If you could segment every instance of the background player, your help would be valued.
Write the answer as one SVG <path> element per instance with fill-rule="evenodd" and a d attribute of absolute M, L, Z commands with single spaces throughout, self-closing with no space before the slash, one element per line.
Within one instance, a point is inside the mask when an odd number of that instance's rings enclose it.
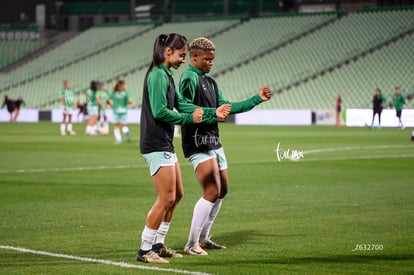
<path fill-rule="evenodd" d="M 405 103 L 405 99 L 403 95 L 402 96 L 400 87 L 396 87 L 395 89 L 395 93 L 393 96 L 393 101 L 396 111 L 396 115 L 399 121 L 398 124 L 398 128 L 400 129 L 404 129 L 404 127 L 402 123 L 401 115 L 402 115 L 403 106 Z"/>
<path fill-rule="evenodd" d="M 99 89 L 97 93 L 98 109 L 98 115 L 97 122 L 100 134 L 106 134 L 106 136 L 109 132 L 109 127 L 107 119 L 107 103 L 109 96 L 104 83 L 100 81 L 99 85 Z M 103 120 L 101 123 L 101 119 Z"/>
<path fill-rule="evenodd" d="M 126 89 L 128 88 L 124 80 L 119 80 L 116 84 L 113 91 L 109 96 L 108 100 L 112 106 L 113 111 L 114 135 L 117 144 L 122 144 L 122 139 L 121 130 L 125 135 L 128 141 L 130 141 L 130 134 L 129 129 L 126 124 L 127 120 L 128 105 L 132 104 L 132 100 L 129 94 Z"/>
<path fill-rule="evenodd" d="M 88 99 L 87 109 L 88 117 L 89 115 L 86 129 L 86 134 L 89 135 L 97 135 L 98 133 L 97 125 L 98 105 L 97 99 L 98 83 L 97 81 L 91 81 L 90 86 L 86 93 Z"/>
<path fill-rule="evenodd" d="M 337 94 L 336 107 L 336 126 L 341 126 L 341 116 L 342 106 L 342 102 L 341 95 L 339 94 Z"/>
<path fill-rule="evenodd" d="M 5 95 L 3 104 L 2 105 L 2 109 L 5 105 L 10 115 L 9 121 L 10 123 L 13 122 L 13 114 L 16 107 L 15 106 L 15 102 L 7 95 Z"/>
<path fill-rule="evenodd" d="M 383 108 L 386 103 L 386 99 L 381 93 L 381 91 L 378 87 L 375 91 L 375 95 L 374 95 L 372 100 L 373 106 L 373 116 L 372 120 L 371 127 L 374 127 L 374 122 L 375 116 L 377 113 L 379 123 L 378 127 L 381 128 L 381 115 Z"/>
<path fill-rule="evenodd" d="M 203 188 L 203 195 L 195 204 L 188 242 L 184 249 L 184 253 L 195 255 L 207 255 L 203 248 L 218 249 L 224 249 L 225 246 L 217 244 L 210 239 L 210 230 L 222 204 L 222 200 L 228 191 L 227 161 L 219 137 L 219 131 L 217 123 L 199 125 L 189 124 L 182 125 L 182 145 L 185 157 L 192 162 L 197 178 Z M 189 102 L 204 107 L 216 108 L 224 104 L 231 104 L 231 114 L 249 111 L 260 103 L 271 99 L 271 92 L 268 87 L 261 88 L 259 94 L 240 102 L 230 102 L 224 98 L 214 79 L 206 75 L 211 70 L 215 56 L 215 46 L 209 39 L 202 37 L 193 40 L 189 47 L 191 65 L 188 66 L 180 81 L 180 89 L 185 99 Z"/>
<path fill-rule="evenodd" d="M 72 116 L 74 97 L 74 93 L 72 89 L 71 88 L 71 84 L 67 79 L 63 84 L 63 88 L 60 95 L 60 99 L 63 109 L 63 120 L 60 126 L 61 134 L 63 137 L 67 132 L 71 135 L 76 135 L 72 128 Z"/>

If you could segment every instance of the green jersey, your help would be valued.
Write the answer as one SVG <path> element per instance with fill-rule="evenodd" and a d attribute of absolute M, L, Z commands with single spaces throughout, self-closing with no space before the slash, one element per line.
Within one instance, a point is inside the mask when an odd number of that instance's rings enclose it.
<path fill-rule="evenodd" d="M 98 105 L 97 101 L 96 96 L 98 92 L 96 91 L 94 91 L 90 89 L 88 89 L 86 93 L 89 101 L 88 102 L 89 106 L 98 106 Z"/>
<path fill-rule="evenodd" d="M 102 90 L 99 90 L 96 94 L 95 98 L 96 97 L 97 97 L 101 100 L 102 104 L 104 107 L 105 109 L 107 105 L 107 99 L 109 99 L 109 96 L 107 92 Z"/>
<path fill-rule="evenodd" d="M 61 98 L 63 98 L 64 102 L 64 104 L 68 107 L 72 107 L 73 105 L 74 97 L 74 93 L 72 89 L 62 89 L 61 94 Z"/>
<path fill-rule="evenodd" d="M 112 104 L 113 112 L 119 114 L 123 114 L 127 113 L 128 107 L 128 101 L 131 99 L 129 94 L 127 91 L 123 90 L 124 91 L 116 92 L 112 92 L 109 96 L 109 97 L 112 101 Z"/>
<path fill-rule="evenodd" d="M 257 94 L 245 100 L 237 102 L 231 102 L 224 97 L 221 90 L 217 87 L 213 87 L 210 83 L 206 84 L 203 83 L 203 87 L 199 87 L 200 78 L 203 80 L 209 78 L 205 73 L 191 65 L 188 65 L 187 69 L 183 74 L 180 81 L 180 90 L 184 98 L 189 102 L 198 105 L 202 107 L 208 107 L 202 102 L 207 102 L 206 100 L 198 102 L 196 99 L 200 97 L 204 97 L 208 95 L 207 93 L 202 93 L 200 89 L 202 88 L 203 91 L 207 91 L 213 94 L 216 93 L 218 98 L 217 106 L 207 106 L 210 107 L 218 107 L 224 104 L 231 104 L 231 114 L 241 113 L 249 111 L 259 104 L 263 101 L 259 95 Z"/>
<path fill-rule="evenodd" d="M 174 130 L 174 124 L 186 124 L 194 122 L 192 112 L 199 107 L 192 104 L 187 103 L 177 91 L 172 76 L 172 71 L 162 64 L 159 66 L 154 66 L 145 77 L 143 90 L 141 116 L 140 129 L 140 150 L 142 154 L 146 154 L 161 151 L 174 152 L 173 140 Z M 203 108 L 203 118 L 202 123 L 210 123 L 217 122 L 216 112 L 215 108 Z M 174 108 L 179 112 L 174 112 Z"/>
<path fill-rule="evenodd" d="M 169 83 L 169 78 L 172 77 L 172 71 L 162 64 L 158 67 L 154 67 L 148 75 L 147 80 L 149 102 L 153 116 L 158 119 L 170 124 L 184 124 L 193 123 L 193 117 L 192 112 L 196 109 L 201 107 L 189 103 L 183 99 L 180 93 L 176 92 L 174 83 Z M 202 108 L 204 113 L 202 123 L 208 123 L 217 122 L 217 118 L 215 112 L 215 108 Z M 173 86 L 174 91 L 174 95 L 170 95 L 170 97 L 175 97 L 174 102 L 168 102 L 169 98 L 167 94 L 168 88 L 170 84 Z M 172 103 L 174 108 L 179 112 L 176 112 L 171 109 L 167 108 L 168 103 Z"/>
<path fill-rule="evenodd" d="M 255 95 L 250 98 L 243 101 L 235 102 L 231 102 L 224 98 L 220 89 L 214 79 L 208 76 L 203 72 L 193 66 L 189 65 L 183 74 L 180 81 L 180 89 L 183 96 L 188 102 L 204 107 L 216 108 L 224 104 L 231 104 L 231 114 L 245 112 L 250 110 L 263 101 L 259 95 Z M 205 152 L 212 150 L 216 150 L 222 147 L 219 136 L 219 130 L 217 122 L 214 123 L 197 125 L 195 124 L 190 124 L 182 125 L 182 146 L 184 154 L 187 158 L 196 153 Z"/>
<path fill-rule="evenodd" d="M 401 111 L 403 108 L 403 106 L 405 102 L 404 96 L 400 94 L 399 95 L 395 94 L 393 96 L 393 100 L 395 107 L 395 108 L 397 111 Z"/>

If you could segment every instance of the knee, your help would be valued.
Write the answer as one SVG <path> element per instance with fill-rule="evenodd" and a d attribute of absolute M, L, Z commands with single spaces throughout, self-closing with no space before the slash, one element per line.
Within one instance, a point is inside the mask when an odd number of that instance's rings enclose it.
<path fill-rule="evenodd" d="M 160 203 L 162 204 L 163 208 L 168 209 L 172 207 L 176 201 L 176 197 L 175 194 L 172 193 L 167 195 L 162 198 L 161 197 Z"/>
<path fill-rule="evenodd" d="M 224 190 L 221 190 L 220 194 L 219 199 L 222 199 L 227 195 L 228 191 L 227 189 L 222 189 Z"/>
<path fill-rule="evenodd" d="M 178 190 L 175 197 L 175 202 L 177 203 L 183 198 L 184 194 L 184 192 L 182 191 L 178 192 Z"/>
<path fill-rule="evenodd" d="M 204 194 L 205 199 L 211 202 L 215 202 L 220 196 L 220 193 L 218 189 L 211 188 L 207 190 L 206 190 Z"/>

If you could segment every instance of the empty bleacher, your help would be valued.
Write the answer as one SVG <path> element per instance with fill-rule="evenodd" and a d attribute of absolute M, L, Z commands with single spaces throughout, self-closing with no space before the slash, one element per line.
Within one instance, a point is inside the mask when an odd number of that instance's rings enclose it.
<path fill-rule="evenodd" d="M 321 77 L 316 78 L 275 96 L 273 100 L 269 102 L 272 108 L 310 108 L 315 109 L 315 105 L 320 109 L 334 109 L 336 94 L 341 94 L 344 106 L 358 108 L 358 107 L 371 108 L 372 104 L 371 102 L 374 91 L 377 87 L 381 89 L 384 95 L 391 102 L 395 87 L 400 86 L 404 95 L 414 92 L 414 83 L 412 75 L 412 65 L 414 61 L 414 34 L 411 34 L 393 43 L 342 67 L 341 68 L 328 73 Z M 413 101 L 407 101 L 407 107 L 414 107 Z"/>
<path fill-rule="evenodd" d="M 75 91 L 80 92 L 87 88 L 91 80 L 105 81 L 108 89 L 112 89 L 118 77 L 126 80 L 133 98 L 134 108 L 140 104 L 144 76 L 151 58 L 154 39 L 161 33 L 177 32 L 186 35 L 189 41 L 198 36 L 211 37 L 217 48 L 215 64 L 212 72 L 227 99 L 235 101 L 251 96 L 264 84 L 270 85 L 273 90 L 278 92 L 270 102 L 263 104 L 258 108 L 299 109 L 305 108 L 318 109 L 333 109 L 336 94 L 341 93 L 345 107 L 370 107 L 373 91 L 377 86 L 390 95 L 397 84 L 406 92 L 414 90 L 414 79 L 409 75 L 414 59 L 413 37 L 414 25 L 414 9 L 399 10 L 362 12 L 339 17 L 334 13 L 256 18 L 245 21 L 238 19 L 165 23 L 159 26 L 145 25 L 93 28 L 17 70 L 0 76 L 0 95 L 8 94 L 13 97 L 23 96 L 27 103 L 26 107 L 47 109 L 59 107 L 58 96 L 64 79 L 71 80 Z M 177 84 L 185 65 L 173 74 Z"/>
<path fill-rule="evenodd" d="M 7 75 L 4 84 L 1 85 L 0 88 L 10 85 L 16 84 L 22 81 L 40 77 L 44 74 L 53 73 L 53 71 L 63 66 L 66 66 L 70 63 L 83 58 L 113 44 L 114 44 L 135 34 L 143 31 L 150 27 L 147 26 L 135 25 L 134 26 L 120 27 L 93 28 L 82 33 L 61 46 L 52 50 L 45 55 L 42 56 L 25 65 L 17 70 Z"/>
<path fill-rule="evenodd" d="M 269 54 L 251 61 L 246 65 L 218 77 L 217 80 L 229 99 L 235 100 L 247 96 L 259 88 L 261 84 L 268 84 L 275 90 L 282 90 L 283 92 L 280 97 L 285 97 L 284 93 L 290 93 L 292 89 L 286 89 L 297 84 L 301 81 L 339 64 L 344 63 L 365 52 L 374 49 L 389 40 L 393 39 L 414 28 L 414 10 L 396 11 L 387 12 L 358 13 L 345 16 L 321 29 Z M 262 108 L 308 108 L 314 106 L 313 108 L 327 108 L 328 104 L 321 105 L 320 100 L 314 105 L 312 101 L 314 97 L 308 97 L 306 93 L 297 96 L 297 100 L 291 102 L 278 100 L 278 97 Z M 331 91 L 335 94 L 341 91 Z M 401 82 L 397 77 L 396 82 Z M 302 103 L 300 98 L 305 99 Z M 330 106 L 333 99 L 330 99 Z"/>
<path fill-rule="evenodd" d="M 152 49 L 155 37 L 162 33 L 180 32 L 188 37 L 188 39 L 192 39 L 196 37 L 198 33 L 202 33 L 206 35 L 211 35 L 218 31 L 238 22 L 237 20 L 224 20 L 222 21 L 214 21 L 207 23 L 198 21 L 190 24 L 182 23 L 175 23 L 165 24 L 155 29 L 147 28 L 138 35 L 105 51 L 101 51 L 81 60 L 75 64 L 71 65 L 70 60 L 78 57 L 79 54 L 85 54 L 89 53 L 78 50 L 78 45 L 93 45 L 87 50 L 90 52 L 103 43 L 92 42 L 84 43 L 83 40 L 89 41 L 84 32 L 82 35 L 82 40 L 78 38 L 76 41 L 72 41 L 39 59 L 26 66 L 11 76 L 18 80 L 20 76 L 24 77 L 24 72 L 34 70 L 34 73 L 45 68 L 53 68 L 53 62 L 60 58 L 58 62 L 61 65 L 69 64 L 58 70 L 53 71 L 47 70 L 47 75 L 42 75 L 34 81 L 30 81 L 7 90 L 3 92 L 15 97 L 22 95 L 26 100 L 28 107 L 43 108 L 52 108 L 58 106 L 58 92 L 61 88 L 63 80 L 70 80 L 73 84 L 73 88 L 77 91 L 86 89 L 90 80 L 108 81 L 108 87 L 112 87 L 115 81 L 115 77 L 125 75 L 132 70 L 140 68 L 135 74 L 128 77 L 128 83 L 131 88 L 141 90 L 146 68 L 152 57 Z M 97 28 L 89 32 L 99 32 L 106 37 L 112 37 L 111 41 L 105 44 L 111 43 L 121 38 L 109 34 L 107 28 Z M 135 103 L 139 102 L 140 93 L 133 93 Z M 69 53 L 66 59 L 62 58 L 62 53 Z M 97 35 L 96 38 L 102 42 L 102 37 Z"/>
<path fill-rule="evenodd" d="M 44 46 L 47 42 L 43 40 L 0 40 L 0 68 L 4 67 L 18 60 L 24 56 L 29 54 Z"/>
<path fill-rule="evenodd" d="M 219 72 L 226 69 L 231 68 L 237 63 L 250 59 L 260 53 L 266 52 L 274 47 L 292 39 L 337 17 L 337 13 L 324 13 L 326 14 L 293 16 L 276 16 L 265 18 L 254 18 L 247 22 L 238 26 L 230 31 L 214 37 L 213 40 L 217 48 L 214 68 L 214 72 Z"/>

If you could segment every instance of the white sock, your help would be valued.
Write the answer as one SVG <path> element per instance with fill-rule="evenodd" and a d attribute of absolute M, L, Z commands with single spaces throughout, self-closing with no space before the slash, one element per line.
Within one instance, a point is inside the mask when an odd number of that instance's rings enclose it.
<path fill-rule="evenodd" d="M 122 138 L 121 134 L 120 129 L 114 129 L 114 135 L 117 142 L 122 142 Z"/>
<path fill-rule="evenodd" d="M 208 239 L 210 235 L 210 231 L 213 224 L 215 220 L 222 205 L 222 203 L 223 199 L 217 199 L 207 219 L 203 228 L 202 229 L 200 236 L 200 241 L 206 240 Z"/>
<path fill-rule="evenodd" d="M 72 132 L 72 123 L 69 123 L 67 126 L 67 128 L 68 132 Z"/>
<path fill-rule="evenodd" d="M 154 241 L 154 245 L 155 244 L 161 243 L 164 244 L 166 235 L 168 232 L 170 225 L 170 223 L 168 222 L 162 222 L 159 227 L 156 233 L 156 237 Z"/>
<path fill-rule="evenodd" d="M 122 131 L 125 135 L 128 139 L 130 135 L 129 131 L 129 128 L 127 126 L 123 126 L 125 127 L 122 127 Z"/>
<path fill-rule="evenodd" d="M 215 204 L 208 201 L 203 198 L 200 198 L 195 205 L 193 213 L 192 222 L 190 230 L 189 237 L 187 244 L 187 245 L 191 247 L 199 243 L 200 234 L 203 227 L 214 205 Z"/>
<path fill-rule="evenodd" d="M 65 131 L 65 125 L 66 127 L 65 123 L 61 123 L 60 128 L 61 133 L 64 133 Z"/>
<path fill-rule="evenodd" d="M 85 130 L 86 134 L 90 134 L 91 132 L 91 128 L 88 124 L 86 127 L 86 132 Z"/>
<path fill-rule="evenodd" d="M 174 128 L 174 137 L 180 137 L 181 136 L 180 133 L 179 128 L 180 130 L 179 126 L 175 125 Z"/>
<path fill-rule="evenodd" d="M 142 233 L 142 240 L 141 244 L 140 249 L 146 251 L 151 250 L 156 236 L 157 230 L 151 229 L 146 226 L 145 227 Z"/>

